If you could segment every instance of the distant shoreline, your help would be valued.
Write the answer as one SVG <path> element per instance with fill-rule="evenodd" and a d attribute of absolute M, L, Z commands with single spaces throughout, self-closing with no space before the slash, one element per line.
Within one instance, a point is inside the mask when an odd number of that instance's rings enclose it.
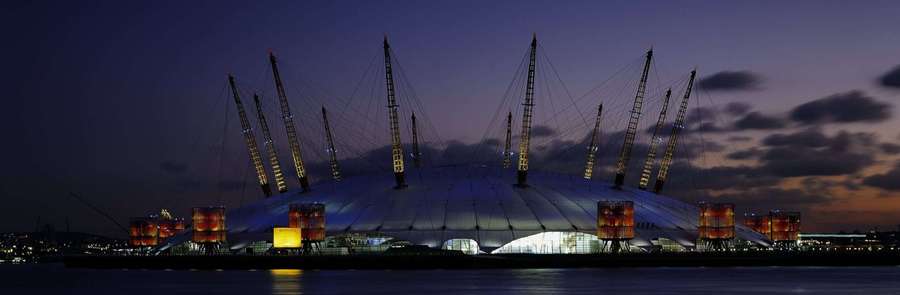
<path fill-rule="evenodd" d="M 518 254 L 512 255 L 356 255 L 331 256 L 325 255 L 293 256 L 256 256 L 234 255 L 208 256 L 66 256 L 63 261 L 67 267 L 82 268 L 154 269 L 379 269 L 466 269 L 517 268 L 607 268 L 630 267 L 754 267 L 779 266 L 900 266 L 900 252 L 778 252 L 746 253 L 742 252 L 720 253 L 693 253 L 662 253 L 555 255 Z"/>

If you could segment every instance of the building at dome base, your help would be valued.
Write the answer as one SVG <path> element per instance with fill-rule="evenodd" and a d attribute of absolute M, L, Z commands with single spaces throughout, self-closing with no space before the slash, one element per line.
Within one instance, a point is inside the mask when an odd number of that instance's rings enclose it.
<path fill-rule="evenodd" d="M 321 182 L 305 193 L 290 192 L 277 195 L 228 211 L 228 240 L 232 250 L 239 250 L 255 242 L 272 240 L 272 227 L 288 226 L 290 205 L 314 202 L 325 204 L 327 236 L 331 237 L 345 235 L 388 237 L 413 244 L 439 248 L 460 244 L 471 250 L 472 243 L 458 240 L 473 240 L 482 253 L 591 253 L 597 238 L 597 205 L 600 200 L 634 202 L 634 238 L 629 241 L 630 246 L 646 250 L 669 246 L 695 249 L 698 238 L 699 207 L 670 197 L 627 187 L 616 189 L 609 183 L 583 179 L 578 176 L 532 171 L 528 187 L 516 186 L 515 174 L 508 170 L 473 166 L 451 166 L 409 170 L 406 189 L 394 189 L 394 179 L 388 174 L 375 174 L 347 177 L 337 184 Z M 770 244 L 765 236 L 739 225 L 735 230 L 736 240 L 766 248 Z M 162 248 L 186 241 L 175 238 Z"/>

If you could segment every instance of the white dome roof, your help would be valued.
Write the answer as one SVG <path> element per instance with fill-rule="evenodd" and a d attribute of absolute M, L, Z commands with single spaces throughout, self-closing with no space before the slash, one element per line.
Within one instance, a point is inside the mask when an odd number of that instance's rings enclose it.
<path fill-rule="evenodd" d="M 649 246 L 652 239 L 666 238 L 688 247 L 694 246 L 697 237 L 698 207 L 669 197 L 627 187 L 621 190 L 613 189 L 610 183 L 586 180 L 576 176 L 529 171 L 529 188 L 515 187 L 515 171 L 469 166 L 406 169 L 407 189 L 393 189 L 394 179 L 391 173 L 349 177 L 340 182 L 322 181 L 312 187 L 309 193 L 287 192 L 227 212 L 228 239 L 230 243 L 270 236 L 272 226 L 287 226 L 289 205 L 293 203 L 318 202 L 325 204 L 328 235 L 352 232 L 377 232 L 414 243 L 438 247 L 445 241 L 452 239 L 473 239 L 483 248 L 496 248 L 517 239 L 543 232 L 568 232 L 575 231 L 596 234 L 597 202 L 601 200 L 625 200 L 634 202 L 636 237 L 630 244 L 637 246 Z M 738 224 L 735 232 L 738 238 L 766 245 L 765 237 Z"/>

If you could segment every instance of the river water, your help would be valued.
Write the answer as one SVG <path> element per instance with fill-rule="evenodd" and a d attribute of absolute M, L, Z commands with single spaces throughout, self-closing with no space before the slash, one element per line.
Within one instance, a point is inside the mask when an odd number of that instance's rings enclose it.
<path fill-rule="evenodd" d="M 59 264 L 41 265 L 0 265 L 0 294 L 251 294 L 677 294 L 900 294 L 900 267 L 748 267 L 726 268 L 648 268 L 580 269 L 454 270 L 342 270 L 244 270 L 206 271 L 69 269 Z"/>

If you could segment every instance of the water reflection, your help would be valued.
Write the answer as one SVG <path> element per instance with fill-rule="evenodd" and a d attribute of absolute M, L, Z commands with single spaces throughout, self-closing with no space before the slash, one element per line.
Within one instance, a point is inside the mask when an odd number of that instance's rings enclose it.
<path fill-rule="evenodd" d="M 509 277 L 505 279 L 499 279 L 513 282 L 508 291 L 518 294 L 560 294 L 566 291 L 561 270 L 557 269 L 515 269 L 509 271 Z"/>
<path fill-rule="evenodd" d="M 303 294 L 302 290 L 302 286 L 300 281 L 303 271 L 299 269 L 273 269 L 268 272 L 271 280 L 271 290 L 270 294 Z"/>
<path fill-rule="evenodd" d="M 36 295 L 83 294 L 305 294 L 454 294 L 516 295 L 523 294 L 734 294 L 746 295 L 767 294 L 900 294 L 900 267 L 783 267 L 693 268 L 683 267 L 584 269 L 485 269 L 463 270 L 310 270 L 284 269 L 251 271 L 239 270 L 212 271 L 110 270 L 67 268 L 62 265 L 41 264 L 37 265 L 0 265 L 0 294 L 32 294 Z"/>

